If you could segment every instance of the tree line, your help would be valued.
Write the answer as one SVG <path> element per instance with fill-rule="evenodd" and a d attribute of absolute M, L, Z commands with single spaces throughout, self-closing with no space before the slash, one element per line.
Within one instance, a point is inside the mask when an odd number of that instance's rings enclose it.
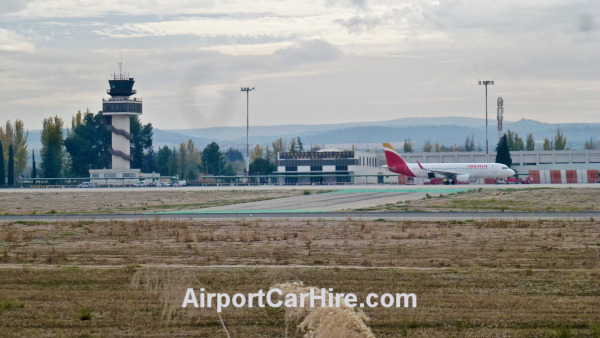
<path fill-rule="evenodd" d="M 481 146 L 475 146 L 474 137 L 475 136 L 471 135 L 466 138 L 464 145 L 456 145 L 446 146 L 438 143 L 432 144 L 429 139 L 425 140 L 422 149 L 423 152 L 463 152 L 482 151 Z M 506 136 L 507 147 L 509 151 L 533 151 L 536 149 L 533 134 L 529 133 L 524 141 L 522 137 L 520 137 L 518 133 L 508 130 L 501 138 Z M 570 150 L 567 146 L 567 140 L 558 127 L 554 139 L 545 138 L 542 146 L 542 150 Z M 590 138 L 584 145 L 584 149 L 589 150 L 596 149 L 600 149 L 600 141 Z M 405 153 L 410 153 L 414 152 L 414 143 L 409 138 L 404 140 L 403 149 Z"/>
<path fill-rule="evenodd" d="M 57 116 L 44 119 L 42 125 L 39 166 L 32 149 L 32 164 L 28 166 L 28 148 L 27 141 L 29 134 L 25 129 L 22 121 L 6 122 L 5 126 L 0 126 L 0 185 L 14 185 L 18 177 L 45 177 L 49 178 L 72 177 L 89 177 L 89 169 L 102 169 L 110 167 L 111 159 L 110 151 L 111 145 L 111 117 L 104 115 L 100 112 L 94 114 L 89 111 L 83 112 L 79 111 L 72 117 L 70 125 L 66 127 L 63 120 Z M 230 176 L 245 173 L 245 156 L 237 149 L 230 148 L 223 152 L 216 142 L 209 143 L 202 151 L 190 140 L 173 147 L 165 146 L 161 147 L 155 152 L 153 145 L 153 124 L 142 124 L 138 116 L 132 116 L 130 122 L 132 168 L 138 168 L 147 173 L 158 172 L 165 176 L 176 176 L 182 179 L 196 180 L 201 174 L 223 176 Z M 318 145 L 305 146 L 300 137 L 291 138 L 288 142 L 281 137 L 266 145 L 255 145 L 252 149 L 250 157 L 250 175 L 267 175 L 277 170 L 277 153 L 285 151 L 315 151 L 323 148 Z M 511 151 L 531 151 L 536 148 L 532 132 L 524 140 L 518 133 L 508 130 L 498 143 L 506 142 L 506 150 Z M 475 145 L 474 135 L 468 135 L 463 145 L 446 146 L 426 140 L 422 148 L 423 152 L 481 151 L 481 147 Z M 545 138 L 542 146 L 542 150 L 568 150 L 566 138 L 558 128 L 555 137 L 551 139 Z M 584 149 L 600 149 L 600 141 L 591 137 L 584 145 Z M 404 152 L 414 152 L 414 143 L 409 138 L 404 141 Z M 499 149 L 504 151 L 503 144 Z"/>

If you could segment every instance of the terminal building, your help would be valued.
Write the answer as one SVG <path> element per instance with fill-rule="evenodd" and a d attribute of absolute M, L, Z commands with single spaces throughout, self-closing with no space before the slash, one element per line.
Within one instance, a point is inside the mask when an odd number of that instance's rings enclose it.
<path fill-rule="evenodd" d="M 304 152 L 292 151 L 278 153 L 278 165 L 276 174 L 280 177 L 279 184 L 362 184 L 369 183 L 369 176 L 376 184 L 378 175 L 381 176 L 379 181 L 383 184 L 384 174 L 380 166 L 380 162 L 376 153 L 350 150 L 324 149 L 324 150 Z M 393 174 L 388 178 L 395 179 L 395 175 Z"/>

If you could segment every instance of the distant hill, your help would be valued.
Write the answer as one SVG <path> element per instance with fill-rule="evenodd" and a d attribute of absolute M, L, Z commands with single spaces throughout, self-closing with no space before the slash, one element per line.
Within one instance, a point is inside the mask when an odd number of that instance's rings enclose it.
<path fill-rule="evenodd" d="M 406 139 L 411 140 L 416 151 L 420 150 L 427 139 L 445 146 L 463 145 L 467 136 L 474 135 L 476 146 L 485 147 L 485 119 L 462 117 L 416 117 L 382 121 L 308 125 L 296 124 L 272 126 L 250 126 L 250 144 L 269 145 L 274 140 L 282 136 L 288 143 L 291 138 L 300 137 L 306 148 L 312 145 L 320 145 L 342 147 L 378 148 L 382 142 L 401 143 Z M 544 138 L 553 139 L 558 127 L 567 139 L 567 146 L 573 149 L 583 149 L 584 142 L 591 138 L 600 139 L 600 123 L 551 124 L 527 119 L 516 121 L 504 121 L 504 132 L 509 129 L 518 133 L 524 140 L 529 132 L 533 134 L 537 146 L 541 147 Z M 246 126 L 240 127 L 221 127 L 194 129 L 180 129 L 172 130 L 154 129 L 154 143 L 157 148 L 164 145 L 175 146 L 192 138 L 197 146 L 202 148 L 212 141 L 216 141 L 223 148 L 235 147 L 241 150 L 245 148 L 246 140 Z M 496 122 L 490 118 L 488 127 L 490 151 L 494 149 L 497 142 Z M 29 149 L 41 147 L 39 130 L 30 131 L 29 142 Z"/>

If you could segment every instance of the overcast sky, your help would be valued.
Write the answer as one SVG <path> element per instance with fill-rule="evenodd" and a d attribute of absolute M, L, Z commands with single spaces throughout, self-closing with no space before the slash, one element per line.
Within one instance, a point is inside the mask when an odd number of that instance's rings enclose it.
<path fill-rule="evenodd" d="M 22 119 L 28 129 L 40 129 L 42 118 L 57 114 L 67 121 L 80 109 L 101 110 L 101 99 L 106 96 L 110 74 L 119 71 L 118 64 L 122 53 L 124 70 L 136 80 L 137 97 L 144 99 L 143 121 L 161 129 L 245 125 L 246 99 L 239 86 L 255 86 L 256 90 L 250 94 L 250 122 L 257 125 L 300 123 L 307 124 L 383 120 L 416 116 L 485 116 L 485 91 L 477 80 L 495 80 L 495 85 L 488 88 L 490 117 L 495 118 L 497 96 L 504 97 L 505 120 L 534 119 L 546 122 L 600 122 L 600 2 L 596 0 L 408 1 L 374 0 L 256 1 L 180 0 L 1 0 L 0 5 L 0 121 Z"/>

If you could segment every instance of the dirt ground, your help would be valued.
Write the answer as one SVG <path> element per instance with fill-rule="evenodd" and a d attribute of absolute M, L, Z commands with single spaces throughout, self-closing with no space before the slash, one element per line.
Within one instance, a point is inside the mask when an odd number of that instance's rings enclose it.
<path fill-rule="evenodd" d="M 301 195 L 303 190 L 261 190 L 260 192 L 239 190 L 229 191 L 192 191 L 183 189 L 178 191 L 169 190 L 127 191 L 104 191 L 100 189 L 86 190 L 77 191 L 50 191 L 15 193 L 8 193 L 0 191 L 0 213 L 7 214 L 25 214 L 74 213 L 126 213 L 185 210 L 262 200 L 282 197 Z"/>
<path fill-rule="evenodd" d="M 529 188 L 531 189 L 473 190 L 462 193 L 449 194 L 438 196 L 433 194 L 422 200 L 402 202 L 395 204 L 390 204 L 367 209 L 371 211 L 506 211 L 513 212 L 526 211 L 572 212 L 600 211 L 600 189 L 592 188 L 570 188 L 566 189 L 558 188 Z"/>
<path fill-rule="evenodd" d="M 364 299 L 367 293 L 412 292 L 418 296 L 418 308 L 363 308 L 369 319 L 366 323 L 376 336 L 577 336 L 598 337 L 600 333 L 600 232 L 600 220 L 572 221 L 537 221 L 507 220 L 428 222 L 348 219 L 344 220 L 186 220 L 176 221 L 155 219 L 148 221 L 78 222 L 41 223 L 37 222 L 0 223 L 0 325 L 3 335 L 16 336 L 133 335 L 176 336 L 224 336 L 222 325 L 214 309 L 180 309 L 186 287 L 203 288 L 217 292 L 255 292 L 283 282 L 302 282 L 306 285 L 331 288 L 339 292 L 354 292 Z M 232 337 L 249 336 L 297 336 L 303 334 L 281 308 L 225 308 L 222 318 Z"/>

